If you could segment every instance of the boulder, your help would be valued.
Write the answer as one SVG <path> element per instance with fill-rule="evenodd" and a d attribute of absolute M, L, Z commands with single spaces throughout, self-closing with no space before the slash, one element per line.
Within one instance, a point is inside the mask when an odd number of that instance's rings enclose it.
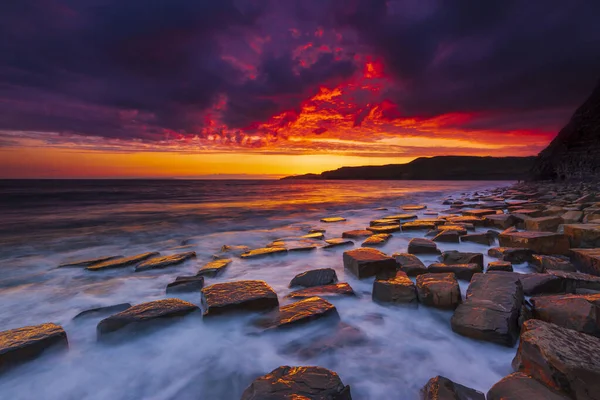
<path fill-rule="evenodd" d="M 265 281 L 247 280 L 213 284 L 202 289 L 202 303 L 205 317 L 234 312 L 258 311 L 269 310 L 279 306 L 277 295 L 271 287 Z"/>
<path fill-rule="evenodd" d="M 576 330 L 580 332 L 596 336 L 600 336 L 600 294 L 586 295 L 568 294 L 566 295 L 540 296 L 531 298 L 530 302 L 533 306 L 533 317 L 566 328 Z"/>
<path fill-rule="evenodd" d="M 197 306 L 191 303 L 178 299 L 168 299 L 158 300 L 144 303 L 133 306 L 121 312 L 104 319 L 98 323 L 97 328 L 98 339 L 101 339 L 107 335 L 122 329 L 127 328 L 139 329 L 167 319 L 175 319 L 183 317 L 200 310 Z"/>
<path fill-rule="evenodd" d="M 347 231 L 342 233 L 342 238 L 346 238 L 357 239 L 368 237 L 374 234 L 374 233 L 369 230 L 350 230 L 352 231 Z"/>
<path fill-rule="evenodd" d="M 281 366 L 266 375 L 259 377 L 242 393 L 241 400 L 279 400 L 296 399 L 301 400 L 305 399 L 324 400 L 351 400 L 350 387 L 344 385 L 338 375 L 334 372 L 321 367 L 297 367 Z"/>
<path fill-rule="evenodd" d="M 504 247 L 497 247 L 488 249 L 488 256 L 500 259 L 500 260 L 518 264 L 530 261 L 532 261 L 533 257 L 533 251 L 529 249 L 522 248 Z"/>
<path fill-rule="evenodd" d="M 440 260 L 445 264 L 470 264 L 474 263 L 479 265 L 482 271 L 483 267 L 484 259 L 482 253 L 473 253 L 454 251 L 452 251 L 448 251 L 441 253 Z"/>
<path fill-rule="evenodd" d="M 522 283 L 515 277 L 497 273 L 493 274 L 476 274 L 471 281 L 467 291 L 466 300 L 458 306 L 451 319 L 451 325 L 453 331 L 464 336 L 508 346 L 512 346 L 517 342 L 519 331 L 518 318 L 524 298 Z"/>
<path fill-rule="evenodd" d="M 361 246 L 364 247 L 372 247 L 383 246 L 392 236 L 391 234 L 387 233 L 382 233 L 380 234 L 374 234 L 369 237 L 365 239 Z"/>
<path fill-rule="evenodd" d="M 437 376 L 430 379 L 421 391 L 421 396 L 423 400 L 485 400 L 485 395 L 478 391 L 456 383 L 442 376 Z"/>
<path fill-rule="evenodd" d="M 323 285 L 335 284 L 338 280 L 335 270 L 331 268 L 324 268 L 320 269 L 310 270 L 297 275 L 290 281 L 289 287 L 299 286 L 306 287 L 322 286 Z"/>
<path fill-rule="evenodd" d="M 460 239 L 461 242 L 470 242 L 484 245 L 489 246 L 493 244 L 495 240 L 495 238 L 491 235 L 487 233 L 477 233 L 475 234 L 469 234 L 461 236 Z"/>
<path fill-rule="evenodd" d="M 271 314 L 256 320 L 255 325 L 265 330 L 287 328 L 303 324 L 320 319 L 334 319 L 339 320 L 339 315 L 334 305 L 323 299 L 315 296 L 303 299 L 294 303 L 280 307 L 278 311 L 276 311 Z"/>
<path fill-rule="evenodd" d="M 84 267 L 88 267 L 93 265 L 102 263 L 108 261 L 115 260 L 124 257 L 119 255 L 117 256 L 105 256 L 92 259 L 82 260 L 67 262 L 61 264 L 56 268 L 69 268 L 73 267 L 77 268 Z"/>
<path fill-rule="evenodd" d="M 324 223 L 331 223 L 342 222 L 346 221 L 346 219 L 342 217 L 324 217 L 326 218 L 321 218 L 320 221 Z"/>
<path fill-rule="evenodd" d="M 215 277 L 221 275 L 228 266 L 232 263 L 232 259 L 223 258 L 223 259 L 214 260 L 206 264 L 200 268 L 197 273 L 198 276 Z"/>
<path fill-rule="evenodd" d="M 546 254 L 550 255 L 555 254 L 567 254 L 570 247 L 568 238 L 562 234 L 550 232 L 538 232 L 524 231 L 526 232 L 503 233 L 499 235 L 499 244 L 503 247 L 508 247 L 527 248 L 538 254 Z"/>
<path fill-rule="evenodd" d="M 426 269 L 430 273 L 454 273 L 457 279 L 465 280 L 470 281 L 474 274 L 482 272 L 483 270 L 480 265 L 474 263 L 466 264 L 455 264 L 433 263 Z"/>
<path fill-rule="evenodd" d="M 591 275 L 600 276 L 600 248 L 593 249 L 572 249 L 571 254 L 572 259 L 575 265 L 582 271 L 586 273 Z"/>
<path fill-rule="evenodd" d="M 563 224 L 563 220 L 561 217 L 551 216 L 544 217 L 530 218 L 525 221 L 525 227 L 528 231 L 551 232 L 556 232 L 559 226 L 559 225 Z"/>
<path fill-rule="evenodd" d="M 571 246 L 575 248 L 600 248 L 600 224 L 568 224 L 563 226 L 565 236 L 567 236 Z"/>
<path fill-rule="evenodd" d="M 328 243 L 322 247 L 326 249 L 337 247 L 347 246 L 351 246 L 355 243 L 351 240 L 343 238 L 333 238 L 331 239 L 326 239 L 325 242 Z"/>
<path fill-rule="evenodd" d="M 177 293 L 196 292 L 200 292 L 204 285 L 204 276 L 180 276 L 182 277 L 177 277 L 175 281 L 168 284 L 166 288 L 166 293 Z"/>
<path fill-rule="evenodd" d="M 289 298 L 305 298 L 317 296 L 322 297 L 354 296 L 355 294 L 351 286 L 347 283 L 340 283 L 318 286 L 311 287 L 299 290 L 294 291 L 290 293 L 285 297 Z"/>
<path fill-rule="evenodd" d="M 386 279 L 376 279 L 373 285 L 372 300 L 381 303 L 394 303 L 398 304 L 413 303 L 417 303 L 417 294 L 415 285 L 405 273 L 401 271 L 398 271 L 394 277 Z"/>
<path fill-rule="evenodd" d="M 600 358 L 596 356 L 600 353 L 600 339 L 595 337 L 539 320 L 531 319 L 523 323 L 518 350 L 513 362 L 513 367 L 516 371 L 525 373 L 553 389 L 564 393 L 571 398 L 579 400 L 600 400 Z"/>
<path fill-rule="evenodd" d="M 427 268 L 420 259 L 416 256 L 411 254 L 405 253 L 394 253 L 392 256 L 396 261 L 401 271 L 405 272 L 409 276 L 416 276 L 422 274 L 427 273 Z"/>
<path fill-rule="evenodd" d="M 114 259 L 90 265 L 86 269 L 90 271 L 99 271 L 108 269 L 112 269 L 125 267 L 137 264 L 147 259 L 158 256 L 160 254 L 157 252 L 148 252 L 132 256 Z"/>
<path fill-rule="evenodd" d="M 391 233 L 400 231 L 401 229 L 399 224 L 389 224 L 387 225 L 379 225 L 371 226 L 367 227 L 367 230 L 372 232 L 373 233 L 381 234 L 382 233 Z"/>
<path fill-rule="evenodd" d="M 260 258 L 268 256 L 285 254 L 288 250 L 284 247 L 266 247 L 262 248 L 254 249 L 244 253 L 239 256 L 243 259 L 247 259 Z"/>
<path fill-rule="evenodd" d="M 395 260 L 384 253 L 378 250 L 370 248 L 359 248 L 344 252 L 343 259 L 344 267 L 347 269 L 358 278 L 361 279 L 373 276 L 384 278 L 395 276 L 397 264 Z"/>
<path fill-rule="evenodd" d="M 427 273 L 416 277 L 416 286 L 419 303 L 442 309 L 455 309 L 461 303 L 462 299 L 459 285 L 455 277 L 454 273 Z"/>
<path fill-rule="evenodd" d="M 83 311 L 76 315 L 73 319 L 76 319 L 90 317 L 96 317 L 110 314 L 123 311 L 131 307 L 131 303 L 122 303 L 114 305 L 94 308 Z"/>
<path fill-rule="evenodd" d="M 40 325 L 30 326 L 7 330 L 0 332 L 0 372 L 22 363 L 36 358 L 49 349 L 64 349 L 68 348 L 67 334 L 61 326 L 51 323 L 45 323 Z"/>
<path fill-rule="evenodd" d="M 490 262 L 487 267 L 487 271 L 505 271 L 512 272 L 513 268 L 511 263 L 507 261 L 493 261 L 495 262 Z"/>
<path fill-rule="evenodd" d="M 408 246 L 408 250 L 407 250 L 409 254 L 439 254 L 441 253 L 434 241 L 422 238 L 414 238 L 410 240 Z"/>
<path fill-rule="evenodd" d="M 526 374 L 520 372 L 516 372 L 507 376 L 492 386 L 487 395 L 487 400 L 569 400 L 570 398 L 563 394 L 549 388 Z"/>
<path fill-rule="evenodd" d="M 552 270 L 557 270 L 568 271 L 572 272 L 576 271 L 575 267 L 566 257 L 558 256 L 537 255 L 533 255 L 530 263 L 537 271 L 541 273 L 546 272 Z"/>
<path fill-rule="evenodd" d="M 192 258 L 196 258 L 196 253 L 192 251 L 193 252 L 188 252 L 165 256 L 151 258 L 139 264 L 135 268 L 135 272 L 137 272 L 155 269 L 160 269 L 180 264 Z"/>
<path fill-rule="evenodd" d="M 440 231 L 432 231 L 435 232 L 440 232 L 431 239 L 435 242 L 455 243 L 459 243 L 460 241 L 460 236 L 459 232 L 451 230 L 444 230 Z"/>
<path fill-rule="evenodd" d="M 494 215 L 489 215 L 485 216 L 484 221 L 484 225 L 490 227 L 495 227 L 501 229 L 506 229 L 516 225 L 518 221 L 515 217 L 510 214 L 496 214 Z"/>

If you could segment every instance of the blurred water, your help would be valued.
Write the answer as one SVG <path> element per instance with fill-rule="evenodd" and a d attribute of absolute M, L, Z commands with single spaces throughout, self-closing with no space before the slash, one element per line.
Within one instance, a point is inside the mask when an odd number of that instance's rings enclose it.
<path fill-rule="evenodd" d="M 166 297 L 165 286 L 178 275 L 193 275 L 223 244 L 262 247 L 276 238 L 301 235 L 318 226 L 327 229 L 326 238 L 339 237 L 344 230 L 363 229 L 372 219 L 400 212 L 399 205 L 413 203 L 428 204 L 428 211 L 441 211 L 443 197 L 506 186 L 507 182 L 355 181 L 5 181 L 0 182 L 0 299 L 0 330 L 49 322 L 61 323 L 69 335 L 70 351 L 47 355 L 0 375 L 0 394 L 6 399 L 238 399 L 245 387 L 255 378 L 281 365 L 319 365 L 335 370 L 346 384 L 351 384 L 354 399 L 413 399 L 429 378 L 439 374 L 483 391 L 511 371 L 510 362 L 516 350 L 462 338 L 451 331 L 449 321 L 452 313 L 425 308 L 386 307 L 371 302 L 372 280 L 358 281 L 344 272 L 341 253 L 348 248 L 322 250 L 255 260 L 236 259 L 219 278 L 207 278 L 207 284 L 244 279 L 264 279 L 274 288 L 285 305 L 289 281 L 298 273 L 315 268 L 334 267 L 340 280 L 349 282 L 359 297 L 333 300 L 343 321 L 362 330 L 368 338 L 367 343 L 304 359 L 281 350 L 293 340 L 310 337 L 322 328 L 317 324 L 267 335 L 249 335 L 248 323 L 254 316 L 224 318 L 208 325 L 193 316 L 175 324 L 116 344 L 96 343 L 95 327 L 99 318 L 71 320 L 77 314 L 86 309 L 126 302 L 134 304 Z M 130 268 L 92 273 L 78 268 L 55 269 L 60 262 L 110 255 L 131 255 L 153 250 L 166 254 L 195 250 L 198 258 L 169 269 L 136 273 Z M 411 237 L 421 237 L 424 232 L 398 233 L 381 249 L 388 254 L 405 250 Z M 475 244 L 440 244 L 441 250 L 485 251 L 486 247 Z M 318 218 L 341 214 L 348 222 L 322 225 Z M 178 296 L 199 305 L 199 293 Z M 422 256 L 426 264 L 435 261 L 435 256 Z M 387 207 L 389 211 L 374 211 L 376 207 Z M 460 282 L 463 292 L 468 283 Z"/>

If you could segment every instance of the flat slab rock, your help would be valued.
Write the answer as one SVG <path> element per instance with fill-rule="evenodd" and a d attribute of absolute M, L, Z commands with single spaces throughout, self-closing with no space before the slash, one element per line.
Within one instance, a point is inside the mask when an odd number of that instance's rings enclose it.
<path fill-rule="evenodd" d="M 384 253 L 378 250 L 370 248 L 358 248 L 344 252 L 343 259 L 344 267 L 359 279 L 367 278 L 372 276 L 387 277 L 395 276 L 397 264 L 394 258 L 388 256 Z"/>
<path fill-rule="evenodd" d="M 460 241 L 460 236 L 459 232 L 452 230 L 442 230 L 434 236 L 432 240 L 435 242 L 454 243 L 459 243 Z M 438 231 L 433 231 L 434 233 Z"/>
<path fill-rule="evenodd" d="M 372 247 L 381 246 L 385 244 L 392 236 L 391 234 L 387 233 L 380 233 L 378 234 L 374 234 L 365 239 L 361 246 L 364 247 Z"/>
<path fill-rule="evenodd" d="M 485 395 L 477 390 L 456 383 L 442 376 L 437 376 L 430 379 L 421 391 L 422 397 L 425 400 L 485 400 Z"/>
<path fill-rule="evenodd" d="M 487 395 L 487 400 L 569 400 L 570 398 L 563 394 L 551 389 L 524 373 L 516 372 L 507 376 L 492 386 Z"/>
<path fill-rule="evenodd" d="M 232 259 L 225 258 L 219 259 L 211 261 L 204 265 L 198 270 L 197 275 L 200 276 L 215 277 L 221 275 L 225 270 L 233 261 Z"/>
<path fill-rule="evenodd" d="M 51 323 L 47 323 L 39 325 L 23 327 L 0 332 L 0 371 L 4 370 L 27 361 L 37 358 L 45 351 L 51 348 L 67 349 L 68 345 L 67 334 L 61 326 Z"/>
<path fill-rule="evenodd" d="M 337 275 L 334 269 L 330 268 L 323 268 L 321 269 L 310 270 L 297 275 L 290 281 L 289 287 L 299 286 L 306 287 L 310 287 L 334 284 L 338 281 Z"/>
<path fill-rule="evenodd" d="M 596 248 L 592 249 L 572 249 L 571 254 L 574 264 L 583 272 L 597 276 L 600 276 L 600 248 Z"/>
<path fill-rule="evenodd" d="M 171 298 L 143 303 L 131 307 L 121 312 L 104 319 L 97 324 L 97 333 L 99 338 L 127 327 L 128 328 L 139 328 L 151 322 L 156 322 L 167 319 L 182 317 L 194 312 L 199 311 L 199 307 L 191 303 L 178 299 Z"/>
<path fill-rule="evenodd" d="M 524 298 L 521 282 L 515 277 L 498 274 L 476 274 L 471 281 L 467 292 L 466 299 L 456 310 L 451 319 L 451 326 L 453 331 L 464 336 L 508 346 L 512 346 L 517 342 L 519 331 L 518 318 Z"/>
<path fill-rule="evenodd" d="M 304 299 L 291 304 L 280 307 L 279 310 L 272 314 L 259 319 L 254 324 L 265 330 L 272 329 L 286 328 L 310 322 L 319 319 L 331 318 L 339 321 L 339 315 L 335 306 L 326 300 L 316 296 Z"/>
<path fill-rule="evenodd" d="M 529 296 L 541 294 L 553 294 L 574 291 L 567 279 L 548 273 L 533 273 L 523 274 L 514 272 L 500 271 L 496 271 L 488 271 L 488 274 L 499 274 L 512 277 L 519 280 L 523 287 L 523 291 L 525 295 Z"/>
<path fill-rule="evenodd" d="M 532 319 L 524 322 L 520 338 L 520 343 L 515 357 L 512 364 L 515 370 L 529 375 L 553 389 L 564 393 L 571 398 L 579 400 L 600 400 L 600 348 L 600 339 L 595 337 L 539 320 Z"/>
<path fill-rule="evenodd" d="M 552 270 L 559 270 L 571 272 L 575 272 L 576 270 L 575 266 L 565 257 L 558 256 L 538 255 L 533 255 L 530 264 L 539 272 L 546 272 Z"/>
<path fill-rule="evenodd" d="M 451 250 L 453 251 L 446 251 L 441 254 L 440 259 L 442 263 L 450 265 L 453 264 L 470 264 L 474 263 L 479 265 L 483 271 L 484 260 L 483 253 L 458 252 L 460 251 Z"/>
<path fill-rule="evenodd" d="M 497 247 L 488 249 L 488 255 L 495 258 L 517 264 L 528 262 L 532 261 L 534 252 L 530 249 L 523 248 L 507 247 Z"/>
<path fill-rule="evenodd" d="M 401 230 L 401 228 L 399 224 L 389 224 L 387 225 L 376 225 L 367 227 L 367 230 L 375 234 L 388 233 L 392 233 L 397 232 Z"/>
<path fill-rule="evenodd" d="M 461 236 L 460 239 L 461 242 L 469 242 L 483 245 L 488 246 L 492 245 L 494 243 L 495 239 L 491 234 L 487 233 L 476 233 L 474 234 L 469 234 Z"/>
<path fill-rule="evenodd" d="M 598 294 L 581 295 L 575 294 L 544 296 L 532 297 L 529 302 L 533 305 L 532 313 L 534 318 L 547 322 L 553 323 L 559 326 L 595 336 L 600 337 L 600 293 Z"/>
<path fill-rule="evenodd" d="M 193 252 L 188 252 L 165 256 L 151 258 L 139 264 L 135 267 L 135 271 L 137 272 L 155 269 L 160 269 L 172 266 L 178 265 L 192 258 L 196 258 L 196 253 L 192 251 Z"/>
<path fill-rule="evenodd" d="M 166 288 L 166 293 L 178 293 L 195 292 L 199 292 L 203 288 L 204 284 L 204 276 L 182 276 L 176 278 L 176 280 L 168 284 Z"/>
<path fill-rule="evenodd" d="M 251 280 L 239 281 L 213 284 L 202 289 L 202 303 L 204 310 L 204 317 L 209 317 L 234 312 L 260 311 L 273 309 L 279 306 L 278 297 L 274 290 L 265 281 Z"/>
<path fill-rule="evenodd" d="M 436 243 L 430 240 L 422 238 L 414 238 L 410 240 L 408 246 L 408 250 L 407 250 L 409 254 L 440 254 L 441 252 L 437 247 Z"/>
<path fill-rule="evenodd" d="M 416 281 L 416 286 L 419 302 L 424 305 L 444 309 L 449 309 L 454 310 L 462 302 L 462 298 L 459 285 L 454 274 L 455 273 L 429 273 L 417 276 Z"/>
<path fill-rule="evenodd" d="M 523 231 L 525 232 L 501 233 L 498 238 L 501 247 L 510 247 L 527 248 L 539 254 L 545 254 L 550 255 L 557 254 L 562 255 L 568 253 L 570 246 L 569 239 L 563 234 L 551 232 L 543 232 Z"/>
<path fill-rule="evenodd" d="M 374 233 L 369 230 L 352 230 L 350 231 L 346 231 L 342 233 L 342 237 L 345 238 L 357 239 L 364 238 L 368 237 L 374 234 Z"/>
<path fill-rule="evenodd" d="M 159 256 L 160 253 L 156 252 L 148 252 L 132 256 L 115 259 L 110 260 L 88 266 L 86 269 L 90 271 L 98 271 L 125 267 L 137 264 L 149 258 Z"/>
<path fill-rule="evenodd" d="M 90 317 L 95 317 L 103 315 L 106 315 L 122 311 L 132 306 L 130 303 L 121 303 L 114 305 L 94 308 L 82 311 L 73 318 L 74 320 L 76 319 Z"/>
<path fill-rule="evenodd" d="M 564 233 L 568 238 L 572 247 L 579 248 L 596 248 L 600 247 L 600 224 L 596 223 L 592 223 L 590 224 L 567 224 L 563 226 Z"/>
<path fill-rule="evenodd" d="M 285 297 L 289 298 L 305 298 L 317 296 L 322 297 L 354 296 L 355 294 L 351 286 L 347 283 L 340 283 L 332 284 L 328 285 L 316 286 L 298 290 L 290 293 Z"/>
<path fill-rule="evenodd" d="M 350 387 L 343 384 L 339 376 L 334 372 L 321 367 L 297 367 L 281 366 L 274 370 L 268 374 L 258 378 L 243 392 L 241 400 L 285 400 L 296 399 L 300 400 L 304 399 L 321 400 L 351 400 Z"/>
<path fill-rule="evenodd" d="M 413 221 L 407 222 L 401 224 L 401 228 L 403 231 L 426 230 L 435 229 L 437 225 L 435 222 L 428 221 L 422 220 L 417 220 Z"/>
<path fill-rule="evenodd" d="M 324 217 L 326 218 L 321 218 L 320 221 L 324 223 L 331 223 L 342 222 L 346 221 L 346 219 L 342 217 Z"/>
<path fill-rule="evenodd" d="M 487 267 L 487 271 L 502 271 L 513 272 L 513 267 L 511 263 L 507 261 L 492 261 L 494 262 L 489 262 Z"/>
<path fill-rule="evenodd" d="M 394 253 L 392 256 L 396 261 L 399 266 L 401 271 L 405 272 L 409 276 L 415 276 L 427 273 L 427 269 L 423 262 L 416 256 L 411 254 L 405 253 Z"/>
<path fill-rule="evenodd" d="M 242 254 L 239 256 L 243 259 L 260 258 L 269 256 L 276 255 L 286 254 L 288 250 L 284 247 L 267 247 L 261 248 L 251 250 Z"/>
<path fill-rule="evenodd" d="M 346 238 L 330 238 L 332 239 L 327 239 L 325 240 L 326 244 L 322 247 L 327 249 L 330 248 L 345 246 L 351 246 L 355 243 L 351 240 Z"/>
<path fill-rule="evenodd" d="M 56 268 L 66 268 L 75 267 L 73 268 L 82 267 L 86 267 L 90 266 L 104 262 L 113 260 L 123 258 L 123 256 L 120 255 L 116 256 L 106 256 L 100 257 L 93 259 L 82 260 L 67 262 L 61 264 Z"/>
<path fill-rule="evenodd" d="M 417 294 L 415 285 L 411 279 L 402 271 L 398 271 L 394 277 L 387 279 L 376 279 L 373 284 L 372 299 L 377 302 L 384 303 L 394 303 L 398 304 L 415 303 L 417 302 Z"/>
<path fill-rule="evenodd" d="M 432 263 L 427 269 L 428 273 L 454 273 L 457 279 L 470 281 L 475 274 L 483 271 L 480 265 L 474 263 L 466 264 L 456 264 Z"/>

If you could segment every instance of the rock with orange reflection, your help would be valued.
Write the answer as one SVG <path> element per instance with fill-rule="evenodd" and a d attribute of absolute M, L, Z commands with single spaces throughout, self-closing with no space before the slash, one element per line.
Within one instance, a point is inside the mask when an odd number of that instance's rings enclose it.
<path fill-rule="evenodd" d="M 98 271 L 102 270 L 120 268 L 138 264 L 141 262 L 150 258 L 158 256 L 160 254 L 157 252 L 148 252 L 132 256 L 113 259 L 91 265 L 85 268 L 90 271 Z"/>
<path fill-rule="evenodd" d="M 224 314 L 237 312 L 260 311 L 273 309 L 279 305 L 277 294 L 266 282 L 255 280 L 246 280 L 213 284 L 202 289 L 202 303 L 204 310 L 204 317 L 209 317 Z"/>
<path fill-rule="evenodd" d="M 297 399 L 326 400 L 351 400 L 350 387 L 343 384 L 339 376 L 334 372 L 321 367 L 297 367 L 281 366 L 274 370 L 268 374 L 258 378 L 242 393 L 241 400 L 282 400 Z"/>
<path fill-rule="evenodd" d="M 381 303 L 394 303 L 396 304 L 417 303 L 417 294 L 415 285 L 409 277 L 402 271 L 397 271 L 394 277 L 386 279 L 376 279 L 373 285 L 372 300 Z"/>
<path fill-rule="evenodd" d="M 358 239 L 368 237 L 374 234 L 374 233 L 368 230 L 353 230 L 349 231 L 346 231 L 342 233 L 342 237 L 345 238 Z"/>
<path fill-rule="evenodd" d="M 375 234 L 369 237 L 363 242 L 361 246 L 364 247 L 373 247 L 382 246 L 387 243 L 387 242 L 392 236 L 391 234 L 387 233 L 378 233 L 380 234 Z"/>
<path fill-rule="evenodd" d="M 570 400 L 567 396 L 551 389 L 529 376 L 520 372 L 516 372 L 507 376 L 492 386 L 487 395 L 487 400 L 532 400 L 536 399 L 551 400 Z"/>
<path fill-rule="evenodd" d="M 342 217 L 324 217 L 326 218 L 321 218 L 320 221 L 324 223 L 331 223 L 342 222 L 346 221 L 346 219 Z"/>
<path fill-rule="evenodd" d="M 204 276 L 181 276 L 177 277 L 175 281 L 168 284 L 166 288 L 166 293 L 178 293 L 195 292 L 199 292 L 203 288 L 204 284 Z"/>
<path fill-rule="evenodd" d="M 223 273 L 224 271 L 233 261 L 232 259 L 223 258 L 221 259 L 214 260 L 202 266 L 198 271 L 196 275 L 198 276 L 202 276 L 215 277 Z"/>
<path fill-rule="evenodd" d="M 528 231 L 524 232 L 503 233 L 498 236 L 500 246 L 507 247 L 527 248 L 538 254 L 545 254 L 549 255 L 558 254 L 560 255 L 568 253 L 570 247 L 569 240 L 566 235 L 552 232 L 539 232 Z"/>
<path fill-rule="evenodd" d="M 310 287 L 333 284 L 337 282 L 337 276 L 335 271 L 331 268 L 324 268 L 320 269 L 310 270 L 300 274 L 296 275 L 290 282 L 289 287 L 299 286 L 306 287 Z"/>
<path fill-rule="evenodd" d="M 426 400 L 485 400 L 484 394 L 478 391 L 456 383 L 442 376 L 437 376 L 430 379 L 421 391 L 422 398 Z"/>
<path fill-rule="evenodd" d="M 367 227 L 367 230 L 370 231 L 375 234 L 384 233 L 391 233 L 400 231 L 401 229 L 399 224 L 390 224 L 388 225 L 376 225 Z"/>
<path fill-rule="evenodd" d="M 488 249 L 488 255 L 491 257 L 497 258 L 503 261 L 506 261 L 517 264 L 532 261 L 533 255 L 533 251 L 529 249 L 524 248 L 502 247 L 496 247 Z"/>
<path fill-rule="evenodd" d="M 288 305 L 283 306 L 273 313 L 264 317 L 259 318 L 254 324 L 264 330 L 286 328 L 303 324 L 320 319 L 330 319 L 339 320 L 339 315 L 335 306 L 326 300 L 319 297 L 313 296 Z"/>
<path fill-rule="evenodd" d="M 579 295 L 575 294 L 568 294 L 566 295 L 558 295 L 533 297 L 529 300 L 533 306 L 533 317 L 544 321 L 553 323 L 562 327 L 600 337 L 600 294 Z"/>
<path fill-rule="evenodd" d="M 267 247 L 261 248 L 251 250 L 242 254 L 239 256 L 243 259 L 260 258 L 274 255 L 283 254 L 287 253 L 288 250 L 284 247 Z"/>
<path fill-rule="evenodd" d="M 483 269 L 483 253 L 477 253 L 461 252 L 452 250 L 454 251 L 446 251 L 441 254 L 440 259 L 444 264 L 469 264 L 474 263 L 479 265 Z"/>
<path fill-rule="evenodd" d="M 461 303 L 462 299 L 459 285 L 453 273 L 429 273 L 417 276 L 416 281 L 416 285 L 419 302 L 425 305 L 443 309 L 455 309 Z"/>
<path fill-rule="evenodd" d="M 61 326 L 51 323 L 47 323 L 39 325 L 23 327 L 0 332 L 0 371 L 5 370 L 9 368 L 38 357 L 45 351 L 52 348 L 64 349 L 68 347 L 67 334 Z"/>
<path fill-rule="evenodd" d="M 502 271 L 513 272 L 513 267 L 511 263 L 507 261 L 492 261 L 494 262 L 489 262 L 487 266 L 486 272 L 491 271 Z"/>
<path fill-rule="evenodd" d="M 436 243 L 430 240 L 422 238 L 414 238 L 409 241 L 407 253 L 412 254 L 440 254 L 441 252 L 437 247 Z"/>
<path fill-rule="evenodd" d="M 178 265 L 192 258 L 196 258 L 196 253 L 192 251 L 193 252 L 188 252 L 170 255 L 166 256 L 158 257 L 151 258 L 147 260 L 136 266 L 135 271 L 137 272 L 155 269 L 161 269 L 172 266 Z"/>
<path fill-rule="evenodd" d="M 351 246 L 355 243 L 352 240 L 344 238 L 332 238 L 330 239 L 326 239 L 325 242 L 328 243 L 322 247 L 326 249 L 337 247 L 346 246 Z"/>
<path fill-rule="evenodd" d="M 285 297 L 290 298 L 304 298 L 316 296 L 325 297 L 350 296 L 354 296 L 355 294 L 351 286 L 347 283 L 343 283 L 334 284 L 310 287 L 292 292 Z"/>
<path fill-rule="evenodd" d="M 452 264 L 436 263 L 432 263 L 427 267 L 427 272 L 432 273 L 454 273 L 457 279 L 470 281 L 475 274 L 483 271 L 481 267 L 477 264 L 473 263 L 465 264 Z"/>
<path fill-rule="evenodd" d="M 427 273 L 427 268 L 420 259 L 416 256 L 411 254 L 405 253 L 394 253 L 392 256 L 396 261 L 401 271 L 405 272 L 409 276 L 415 276 Z"/>
<path fill-rule="evenodd" d="M 377 276 L 383 278 L 395 276 L 397 265 L 395 260 L 384 253 L 378 250 L 370 248 L 358 248 L 344 252 L 343 259 L 344 267 L 357 277 L 361 279 L 373 276 Z"/>

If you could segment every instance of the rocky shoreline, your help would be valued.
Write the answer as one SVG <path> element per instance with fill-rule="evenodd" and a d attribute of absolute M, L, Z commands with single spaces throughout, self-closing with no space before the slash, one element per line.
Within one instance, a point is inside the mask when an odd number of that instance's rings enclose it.
<path fill-rule="evenodd" d="M 200 293 L 200 306 L 175 298 L 168 298 L 135 305 L 123 304 L 89 311 L 87 315 L 106 317 L 97 323 L 98 340 L 119 339 L 186 318 L 210 320 L 247 313 L 260 313 L 251 323 L 255 333 L 264 335 L 306 324 L 322 324 L 324 335 L 289 349 L 301 355 L 353 345 L 364 340 L 364 333 L 343 321 L 331 299 L 341 296 L 356 296 L 348 282 L 339 282 L 333 269 L 315 269 L 290 278 L 292 304 L 281 305 L 277 293 L 263 280 L 246 280 L 211 284 L 210 280 L 223 273 L 234 259 L 245 260 L 266 257 L 282 257 L 291 252 L 333 251 L 340 246 L 353 247 L 358 241 L 362 246 L 346 250 L 340 260 L 346 271 L 358 279 L 373 279 L 372 301 L 385 306 L 430 307 L 454 311 L 450 326 L 457 335 L 510 347 L 518 345 L 513 363 L 514 373 L 505 377 L 488 391 L 487 399 L 600 399 L 600 363 L 594 355 L 600 353 L 600 188 L 594 184 L 528 183 L 440 200 L 448 208 L 436 216 L 419 205 L 406 205 L 382 218 L 375 214 L 370 224 L 362 230 L 350 230 L 338 237 L 330 237 L 321 229 L 310 229 L 303 236 L 282 238 L 254 249 L 239 245 L 224 245 L 210 262 L 200 267 L 196 275 L 179 277 L 165 288 L 165 293 Z M 350 389 L 335 372 L 316 366 L 283 366 L 249 383 L 241 399 L 282 399 L 297 396 L 313 399 L 351 399 Z M 33 360 L 47 350 L 60 351 L 68 348 L 67 332 L 57 324 L 45 323 L 0 332 L 0 372 Z M 67 261 L 59 267 L 82 268 L 95 275 L 117 270 L 133 273 L 156 269 L 173 268 L 196 257 L 195 252 L 164 256 L 156 252 L 123 256 L 108 255 L 92 260 Z M 483 393 L 439 376 L 433 378 L 424 386 L 422 394 L 425 399 L 486 399 Z M 376 249 L 402 231 L 418 232 L 423 237 L 411 239 L 406 253 L 386 254 Z M 484 266 L 484 254 L 459 251 L 463 242 L 474 242 L 488 247 L 487 255 L 499 260 Z M 532 273 L 513 272 L 513 264 L 529 263 Z M 325 216 L 321 221 L 328 224 L 344 223 L 344 216 Z M 438 255 L 440 261 L 426 266 L 419 255 Z M 437 243 L 455 243 L 456 251 L 439 251 Z M 470 282 L 465 299 L 461 296 L 458 281 Z"/>

